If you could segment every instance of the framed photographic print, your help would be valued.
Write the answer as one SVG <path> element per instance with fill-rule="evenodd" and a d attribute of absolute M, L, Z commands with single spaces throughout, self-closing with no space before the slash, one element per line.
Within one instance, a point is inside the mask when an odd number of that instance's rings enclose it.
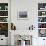
<path fill-rule="evenodd" d="M 28 18 L 28 12 L 26 11 L 19 11 L 17 12 L 18 16 L 17 19 L 20 20 L 27 20 Z"/>
<path fill-rule="evenodd" d="M 46 29 L 39 29 L 39 37 L 46 37 Z"/>

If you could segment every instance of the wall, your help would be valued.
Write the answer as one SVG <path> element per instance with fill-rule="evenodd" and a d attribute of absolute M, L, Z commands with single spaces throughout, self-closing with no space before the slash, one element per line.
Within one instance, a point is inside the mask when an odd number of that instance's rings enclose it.
<path fill-rule="evenodd" d="M 14 25 L 16 25 L 16 27 L 19 33 L 19 30 L 23 30 L 24 31 L 24 30 L 27 30 L 27 28 L 33 24 L 35 26 L 35 32 L 37 33 L 34 36 L 38 36 L 38 30 L 37 30 L 37 27 L 38 27 L 38 18 L 37 18 L 38 17 L 38 3 L 45 3 L 46 2 L 46 0 L 11 0 L 11 22 L 14 23 Z M 19 15 L 17 13 L 18 13 L 18 11 L 22 10 L 22 11 L 25 10 L 28 11 L 28 20 L 18 20 L 17 17 Z M 40 46 L 38 43 L 42 43 L 43 44 L 43 39 L 42 38 L 35 37 L 33 38 L 33 46 Z M 34 33 L 33 34 L 34 34 Z M 42 40 L 41 39 L 42 39 Z M 41 41 L 40 41 L 41 40 Z"/>
<path fill-rule="evenodd" d="M 34 1 L 28 0 L 14 0 L 16 1 L 11 1 L 11 16 L 12 14 L 11 21 L 12 19 L 11 23 L 12 21 L 16 26 L 17 30 L 25 30 L 30 26 L 33 24 L 33 26 L 34 24 L 36 28 L 37 23 L 36 25 L 37 21 L 37 12 L 36 14 L 37 10 L 37 2 L 35 3 Z M 28 12 L 28 19 L 26 20 L 19 20 L 17 19 L 18 13 L 17 15 L 18 11 L 24 11 L 24 10 Z M 14 2 L 15 2 L 15 3 L 14 4 Z M 34 4 L 34 5 L 33 6 L 33 4 Z"/>
<path fill-rule="evenodd" d="M 19 30 L 25 30 L 30 26 L 33 24 L 35 27 L 36 30 L 38 26 L 37 24 L 38 22 L 38 17 L 37 19 L 38 15 L 38 3 L 42 2 L 40 3 L 44 2 L 44 4 L 46 0 L 42 0 L 44 1 L 40 0 L 39 1 L 37 0 L 11 0 L 11 22 L 15 24 L 18 31 Z M 18 17 L 17 19 L 18 15 L 18 11 L 24 11 L 24 10 L 28 12 L 28 20 L 18 20 Z"/>

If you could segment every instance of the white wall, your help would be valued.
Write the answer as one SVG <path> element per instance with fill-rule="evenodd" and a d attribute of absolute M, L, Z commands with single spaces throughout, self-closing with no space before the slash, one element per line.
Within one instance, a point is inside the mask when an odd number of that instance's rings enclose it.
<path fill-rule="evenodd" d="M 12 0 L 11 3 L 11 16 L 12 14 L 11 21 L 12 19 L 11 23 L 12 21 L 16 26 L 17 30 L 25 30 L 30 26 L 33 24 L 33 26 L 34 24 L 36 28 L 36 24 L 34 23 L 37 23 L 37 12 L 36 14 L 37 10 L 37 1 L 36 3 L 31 0 Z M 17 20 L 17 12 L 19 11 L 23 10 L 22 11 L 24 10 L 28 12 L 28 20 Z M 33 6 L 33 4 L 34 4 L 34 5 Z"/>
<path fill-rule="evenodd" d="M 39 2 L 44 3 L 46 2 L 46 0 L 11 0 L 11 22 L 15 24 L 18 31 L 19 30 L 26 30 L 29 26 L 34 25 L 36 30 L 37 28 L 38 19 L 37 21 L 38 12 L 37 9 L 38 11 L 38 3 L 41 3 Z M 18 11 L 23 11 L 24 10 L 28 12 L 28 20 L 19 20 L 17 19 L 18 13 L 17 15 Z"/>
<path fill-rule="evenodd" d="M 36 34 L 33 33 L 34 34 L 34 36 L 38 36 L 38 30 L 37 30 L 37 27 L 38 27 L 38 18 L 37 18 L 38 17 L 38 3 L 46 3 L 46 0 L 11 0 L 11 22 L 14 23 L 14 25 L 16 25 L 17 30 L 16 31 L 18 30 L 19 33 L 19 30 L 23 30 L 23 31 L 26 30 L 28 27 L 33 24 L 35 26 L 35 32 L 36 32 Z M 22 11 L 25 10 L 28 11 L 28 20 L 19 20 L 17 19 L 17 12 L 22 10 Z M 42 43 L 43 41 L 41 40 L 42 38 L 38 38 L 38 37 L 36 37 L 36 39 L 35 38 L 33 38 L 33 46 L 41 46 L 41 45 L 39 45 L 38 43 Z M 37 40 L 36 40 L 37 39 Z"/>

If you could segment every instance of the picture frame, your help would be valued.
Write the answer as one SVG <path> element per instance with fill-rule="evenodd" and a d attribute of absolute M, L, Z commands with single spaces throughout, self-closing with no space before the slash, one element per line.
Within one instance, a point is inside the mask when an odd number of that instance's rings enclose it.
<path fill-rule="evenodd" d="M 28 20 L 28 12 L 26 11 L 21 11 L 21 10 L 17 12 L 17 19 L 20 20 Z"/>
<path fill-rule="evenodd" d="M 38 32 L 39 36 L 40 37 L 46 37 L 46 29 L 39 29 L 39 34 Z"/>

